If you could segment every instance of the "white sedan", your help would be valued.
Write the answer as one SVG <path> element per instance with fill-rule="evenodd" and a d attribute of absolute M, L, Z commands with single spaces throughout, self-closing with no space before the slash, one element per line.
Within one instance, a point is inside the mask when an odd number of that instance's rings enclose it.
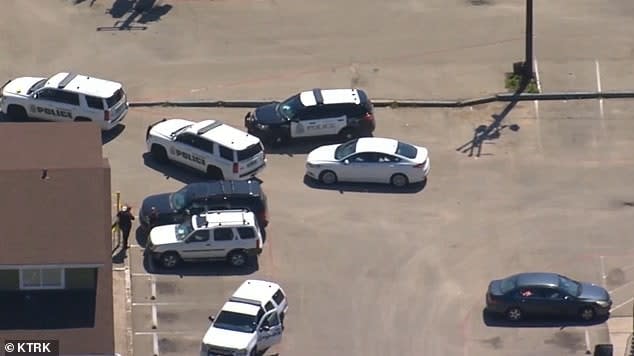
<path fill-rule="evenodd" d="M 342 144 L 323 146 L 315 149 L 308 154 L 306 166 L 306 174 L 310 177 L 318 180 L 325 184 L 333 184 L 337 182 L 356 182 L 389 183 L 397 187 L 403 187 L 411 183 L 421 182 L 425 180 L 430 170 L 430 162 L 427 148 L 416 146 L 393 139 L 372 137 L 352 140 Z"/>

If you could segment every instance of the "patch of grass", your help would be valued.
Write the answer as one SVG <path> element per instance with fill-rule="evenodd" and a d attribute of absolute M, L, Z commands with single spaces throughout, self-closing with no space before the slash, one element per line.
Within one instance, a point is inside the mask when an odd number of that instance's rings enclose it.
<path fill-rule="evenodd" d="M 521 75 L 516 74 L 512 73 L 505 73 L 505 88 L 512 92 L 514 92 L 518 90 L 522 79 Z M 538 87 L 535 78 L 533 78 L 523 92 L 528 93 L 539 93 Z"/>

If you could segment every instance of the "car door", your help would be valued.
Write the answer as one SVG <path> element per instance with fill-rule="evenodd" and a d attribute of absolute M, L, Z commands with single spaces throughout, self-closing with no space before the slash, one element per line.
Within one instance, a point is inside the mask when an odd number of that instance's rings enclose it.
<path fill-rule="evenodd" d="M 73 121 L 79 109 L 79 98 L 78 94 L 51 88 L 44 88 L 36 93 L 34 96 L 35 99 L 29 108 L 30 116 L 40 119 L 51 121 L 63 122 L 66 121 Z"/>
<path fill-rule="evenodd" d="M 206 163 L 203 157 L 198 153 L 198 149 L 194 146 L 195 142 L 196 136 L 190 133 L 182 133 L 176 137 L 173 145 L 173 149 L 168 150 L 173 160 L 190 167 L 200 170 Z"/>
<path fill-rule="evenodd" d="M 213 232 L 213 240 L 212 244 L 213 252 L 213 257 L 218 259 L 226 257 L 229 251 L 231 251 L 235 246 L 235 236 L 234 229 L 230 227 L 216 227 Z"/>
<path fill-rule="evenodd" d="M 397 173 L 403 173 L 407 174 L 406 165 L 404 161 L 400 158 L 396 156 L 388 154 L 382 153 L 377 153 L 377 158 L 376 169 L 373 170 L 374 174 L 375 174 L 376 182 L 381 183 L 389 183 L 392 176 Z"/>
<path fill-rule="evenodd" d="M 81 99 L 85 101 L 85 104 L 82 106 L 85 107 L 86 117 L 98 119 L 103 120 L 105 116 L 105 110 L 104 101 L 102 98 L 93 96 L 86 95 Z"/>
<path fill-rule="evenodd" d="M 185 259 L 191 260 L 198 259 L 207 259 L 212 251 L 212 245 L 210 241 L 210 234 L 209 230 L 204 229 L 200 230 L 197 230 L 191 233 L 185 241 L 185 243 L 181 251 L 181 257 Z"/>
<path fill-rule="evenodd" d="M 558 288 L 549 288 L 544 291 L 544 298 L 548 300 L 550 303 L 551 314 L 556 314 L 560 316 L 576 316 L 579 310 L 575 298 L 570 296 L 564 291 Z"/>
<path fill-rule="evenodd" d="M 543 301 L 537 293 L 538 287 L 523 287 L 515 292 L 515 299 L 517 300 L 520 307 L 524 313 L 529 314 L 535 315 L 543 313 L 544 306 L 543 305 Z"/>
<path fill-rule="evenodd" d="M 344 160 L 338 167 L 337 175 L 339 180 L 343 181 L 358 182 L 373 182 L 377 181 L 379 173 L 376 172 L 378 160 L 377 154 L 370 152 L 363 152 L 361 153 L 353 154 Z"/>
<path fill-rule="evenodd" d="M 322 133 L 319 132 L 320 124 L 319 107 L 315 106 L 311 106 L 302 109 L 301 111 L 297 112 L 293 118 L 291 118 L 291 137 L 296 138 L 318 136 Z"/>
<path fill-rule="evenodd" d="M 278 312 L 274 309 L 265 313 L 265 314 L 258 328 L 258 337 L 257 346 L 259 352 L 281 342 L 283 330 L 282 324 L 279 317 Z"/>

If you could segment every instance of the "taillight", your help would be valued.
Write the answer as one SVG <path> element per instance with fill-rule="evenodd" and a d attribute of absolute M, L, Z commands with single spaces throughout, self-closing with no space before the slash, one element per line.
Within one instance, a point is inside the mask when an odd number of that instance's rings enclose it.
<path fill-rule="evenodd" d="M 104 121 L 109 121 L 110 119 L 110 113 L 107 109 L 105 112 L 104 110 Z"/>
<path fill-rule="evenodd" d="M 363 118 L 364 120 L 369 121 L 373 121 L 374 119 L 374 118 L 372 114 L 368 112 Z"/>
<path fill-rule="evenodd" d="M 258 218 L 260 222 L 261 221 L 263 225 L 263 227 L 266 227 L 268 224 L 268 218 L 266 210 L 264 210 L 258 214 Z"/>
<path fill-rule="evenodd" d="M 412 167 L 417 168 L 423 168 L 425 167 L 426 161 L 425 162 L 418 164 L 417 164 Z"/>
<path fill-rule="evenodd" d="M 239 165 L 238 163 L 234 163 L 233 166 L 233 173 L 238 173 L 239 171 Z"/>

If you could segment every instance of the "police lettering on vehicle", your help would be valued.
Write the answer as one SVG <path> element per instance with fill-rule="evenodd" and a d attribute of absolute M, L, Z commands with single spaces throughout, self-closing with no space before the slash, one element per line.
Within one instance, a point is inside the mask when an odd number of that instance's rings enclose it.
<path fill-rule="evenodd" d="M 186 152 L 181 151 L 177 149 L 176 150 L 176 156 L 179 157 L 179 156 L 184 158 L 190 161 L 203 165 L 205 165 L 205 160 L 201 158 Z"/>
<path fill-rule="evenodd" d="M 41 107 L 37 106 L 36 109 L 37 113 L 44 113 L 48 115 L 51 115 L 60 117 L 64 118 L 64 117 L 68 118 L 72 118 L 72 113 L 67 111 L 57 109 L 53 109 Z"/>

